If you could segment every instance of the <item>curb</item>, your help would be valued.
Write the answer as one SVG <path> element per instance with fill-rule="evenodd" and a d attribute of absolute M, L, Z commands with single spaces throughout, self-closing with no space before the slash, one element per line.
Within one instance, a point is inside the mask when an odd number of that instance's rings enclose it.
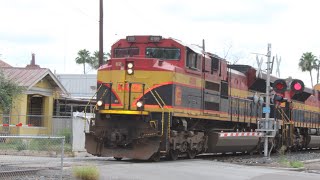
<path fill-rule="evenodd" d="M 314 160 L 310 160 L 300 161 L 306 164 L 310 163 L 319 162 L 320 162 L 320 159 L 312 159 Z"/>

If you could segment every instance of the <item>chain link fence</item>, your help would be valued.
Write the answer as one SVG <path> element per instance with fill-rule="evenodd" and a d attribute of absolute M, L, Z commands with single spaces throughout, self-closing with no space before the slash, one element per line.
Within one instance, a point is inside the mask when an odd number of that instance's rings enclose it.
<path fill-rule="evenodd" d="M 56 136 L 24 136 L 0 135 L 0 179 L 16 180 L 25 179 L 62 179 L 63 175 L 63 161 L 65 149 L 65 138 Z"/>
<path fill-rule="evenodd" d="M 57 179 L 61 179 L 63 172 L 63 157 L 72 155 L 72 116 L 56 116 L 34 115 L 18 115 L 12 114 L 8 115 L 4 114 L 0 114 L 0 179 Z"/>

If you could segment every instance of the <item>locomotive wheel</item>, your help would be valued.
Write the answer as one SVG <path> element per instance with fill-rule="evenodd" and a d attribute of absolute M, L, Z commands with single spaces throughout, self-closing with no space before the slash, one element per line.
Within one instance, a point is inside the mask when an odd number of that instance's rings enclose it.
<path fill-rule="evenodd" d="M 194 150 L 188 150 L 187 153 L 187 157 L 190 159 L 194 159 L 195 157 L 197 152 Z"/>
<path fill-rule="evenodd" d="M 124 158 L 121 157 L 114 157 L 115 160 L 120 161 Z"/>
<path fill-rule="evenodd" d="M 173 160 L 173 161 L 178 159 L 178 151 L 174 150 L 170 150 L 168 154 L 167 153 L 167 157 L 169 160 Z"/>

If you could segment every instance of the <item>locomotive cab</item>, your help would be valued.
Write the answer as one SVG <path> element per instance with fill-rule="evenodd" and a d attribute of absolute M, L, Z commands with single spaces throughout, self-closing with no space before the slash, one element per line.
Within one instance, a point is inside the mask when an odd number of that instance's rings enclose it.
<path fill-rule="evenodd" d="M 104 156 L 125 157 L 140 159 L 149 159 L 154 155 L 159 156 L 161 138 L 166 135 L 165 128 L 170 117 L 168 107 L 172 107 L 172 94 L 173 90 L 172 82 L 174 72 L 176 68 L 183 67 L 184 49 L 182 45 L 171 39 L 164 39 L 160 36 L 129 36 L 125 39 L 121 39 L 112 46 L 111 58 L 106 65 L 101 66 L 98 71 L 97 96 L 96 115 L 94 124 L 91 128 L 90 132 L 86 134 L 86 149 L 92 154 Z M 98 142 L 96 139 L 102 139 Z"/>

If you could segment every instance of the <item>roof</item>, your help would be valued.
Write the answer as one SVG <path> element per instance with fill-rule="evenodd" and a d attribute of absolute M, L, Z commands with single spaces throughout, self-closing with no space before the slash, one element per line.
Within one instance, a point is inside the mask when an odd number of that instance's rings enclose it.
<path fill-rule="evenodd" d="M 95 95 L 96 91 L 97 79 L 97 75 L 95 74 L 58 74 L 57 77 L 63 86 L 67 89 L 70 94 L 72 98 L 77 98 L 90 99 Z"/>
<path fill-rule="evenodd" d="M 53 87 L 59 88 L 62 92 L 64 94 L 68 94 L 67 90 L 64 87 L 50 70 L 46 68 L 29 68 L 9 67 L 1 67 L 1 71 L 3 72 L 7 79 L 11 80 L 15 82 L 20 86 L 25 87 L 27 91 L 28 90 L 30 89 L 41 80 L 45 78 L 46 78 Z"/>
<path fill-rule="evenodd" d="M 0 67 L 12 67 L 12 66 L 1 60 L 0 61 Z"/>
<path fill-rule="evenodd" d="M 196 53 L 199 54 L 205 55 L 206 57 L 207 58 L 211 58 L 208 55 L 208 53 L 205 52 L 201 46 L 193 44 L 188 44 L 184 42 L 183 42 L 180 40 L 172 38 L 168 38 L 171 39 L 190 49 Z M 214 56 L 213 55 L 215 54 L 211 54 L 210 52 L 210 55 Z M 215 55 L 215 56 L 219 57 L 216 55 Z M 219 59 L 221 59 L 220 57 Z"/>

